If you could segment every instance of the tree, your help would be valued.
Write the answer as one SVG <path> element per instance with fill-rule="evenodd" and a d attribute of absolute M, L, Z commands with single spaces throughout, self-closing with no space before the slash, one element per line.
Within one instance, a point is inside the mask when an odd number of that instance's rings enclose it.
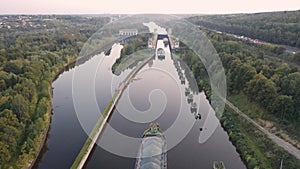
<path fill-rule="evenodd" d="M 13 60 L 15 61 L 11 61 L 7 62 L 4 68 L 5 71 L 7 72 L 11 72 L 15 74 L 19 74 L 23 73 L 22 69 L 23 65 L 22 66 L 21 60 Z"/>
<path fill-rule="evenodd" d="M 284 63 L 282 64 L 278 67 L 275 69 L 275 73 L 280 75 L 282 77 L 292 72 L 290 71 L 292 70 L 290 66 L 286 63 Z"/>
<path fill-rule="evenodd" d="M 37 106 L 36 115 L 38 117 L 44 117 L 44 114 L 47 113 L 47 112 L 50 108 L 50 106 L 47 100 L 48 99 L 44 97 L 41 99 L 40 100 Z"/>
<path fill-rule="evenodd" d="M 21 135 L 20 125 L 18 120 L 11 110 L 6 109 L 0 112 L 0 161 L 1 159 L 0 168 L 2 163 L 6 164 L 5 163 L 11 159 L 12 155 L 16 153 L 18 146 L 18 142 L 20 141 Z"/>
<path fill-rule="evenodd" d="M 300 47 L 300 39 L 299 37 L 296 43 L 296 47 Z"/>
<path fill-rule="evenodd" d="M 237 52 L 241 51 L 242 47 L 243 46 L 239 43 L 235 41 L 228 41 L 223 43 L 222 44 L 222 51 L 228 53 L 232 54 Z"/>
<path fill-rule="evenodd" d="M 274 82 L 273 82 L 265 77 L 263 74 L 259 73 L 260 74 L 255 75 L 253 79 L 249 81 L 246 85 L 245 92 L 250 99 L 250 100 L 254 101 L 258 103 L 262 106 L 268 109 L 270 108 L 273 101 L 277 94 L 277 89 Z"/>
<path fill-rule="evenodd" d="M 4 143 L 5 142 L 0 141 L 0 165 L 1 169 L 3 166 L 1 168 L 1 164 L 2 165 L 6 163 L 10 161 L 9 160 L 11 159 L 11 154 L 9 150 L 9 145 Z"/>
<path fill-rule="evenodd" d="M 29 108 L 29 106 L 28 108 L 29 103 L 22 95 L 18 94 L 13 98 L 11 105 L 11 108 L 14 113 L 15 113 L 19 120 L 23 121 L 21 122 L 26 122 L 28 120 L 29 116 L 28 112 Z"/>
<path fill-rule="evenodd" d="M 0 81 L 0 91 L 4 91 L 6 88 L 6 84 L 4 80 L 2 78 Z"/>
<path fill-rule="evenodd" d="M 235 77 L 235 81 L 233 82 L 235 85 L 235 89 L 239 90 L 239 91 L 245 88 L 246 83 L 252 79 L 257 73 L 256 74 L 256 69 L 250 65 L 245 63 L 246 64 L 243 64 L 238 68 L 237 73 L 233 76 L 237 76 Z"/>
<path fill-rule="evenodd" d="M 11 96 L 1 96 L 0 99 L 0 111 L 3 111 L 5 109 L 9 109 L 10 108 L 10 104 Z"/>
<path fill-rule="evenodd" d="M 291 96 L 284 95 L 281 95 L 277 96 L 274 102 L 272 107 L 273 111 L 272 111 L 274 114 L 282 119 L 286 119 L 293 120 L 291 119 L 295 118 L 295 113 L 293 100 Z"/>
<path fill-rule="evenodd" d="M 294 56 L 294 60 L 299 61 L 300 61 L 300 52 L 297 52 Z M 299 45 L 300 45 L 300 44 L 299 43 Z"/>

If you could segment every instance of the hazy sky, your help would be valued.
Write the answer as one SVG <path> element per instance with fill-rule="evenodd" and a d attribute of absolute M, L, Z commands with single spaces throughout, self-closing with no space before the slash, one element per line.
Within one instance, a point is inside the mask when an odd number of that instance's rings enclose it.
<path fill-rule="evenodd" d="M 295 10 L 300 10 L 300 0 L 222 0 L 170 0 L 147 0 L 149 1 L 141 0 L 1 0 L 0 5 L 0 14 L 91 14 L 114 13 L 128 13 L 132 14 L 139 13 L 167 13 L 171 14 L 192 13 L 203 13 L 208 14 L 219 13 L 247 13 L 272 11 Z"/>

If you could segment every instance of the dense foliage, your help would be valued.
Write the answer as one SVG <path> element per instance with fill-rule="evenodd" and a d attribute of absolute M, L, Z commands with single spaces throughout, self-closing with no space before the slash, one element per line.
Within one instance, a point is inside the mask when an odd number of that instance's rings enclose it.
<path fill-rule="evenodd" d="M 51 83 L 55 75 L 62 66 L 74 59 L 89 36 L 104 24 L 108 22 L 108 18 L 94 18 L 67 16 L 1 16 L 0 21 L 0 141 L 0 168 L 22 168 L 29 165 L 33 158 L 37 156 L 41 142 L 50 120 L 49 113 L 51 109 Z M 294 127 L 289 130 L 290 134 L 299 136 L 300 118 L 300 73 L 297 67 L 273 58 L 291 56 L 285 53 L 282 47 L 270 44 L 254 44 L 221 34 L 217 34 L 208 30 L 204 30 L 218 52 L 226 71 L 228 90 L 228 94 L 245 94 L 249 100 L 261 106 L 267 112 L 266 116 L 272 116 L 284 125 L 289 123 Z M 286 12 L 240 15 L 203 16 L 191 18 L 193 22 L 210 28 L 231 33 L 243 35 L 271 42 L 295 46 L 300 46 L 299 33 L 299 19 L 300 11 Z M 249 128 L 245 129 L 243 122 L 237 123 L 239 119 L 226 111 L 223 117 L 222 122 L 240 153 L 249 168 L 278 168 L 278 155 L 283 151 L 277 149 L 275 145 L 265 141 L 262 136 Z M 192 51 L 183 49 L 180 53 L 181 59 L 185 61 L 193 72 L 200 88 L 206 89 L 206 93 L 210 96 L 209 81 L 205 68 L 196 55 Z M 143 47 L 145 39 L 138 42 L 131 41 L 122 51 L 122 55 L 128 55 Z M 299 168 L 299 163 L 285 153 L 285 168 Z M 300 53 L 293 55 L 294 60 L 300 61 Z M 118 62 L 123 61 L 121 57 Z"/>
<path fill-rule="evenodd" d="M 235 94 L 245 94 L 251 102 L 256 103 L 268 112 L 263 116 L 270 117 L 274 117 L 278 121 L 284 125 L 288 124 L 292 126 L 289 131 L 290 135 L 299 136 L 300 112 L 299 108 L 300 102 L 300 73 L 297 68 L 272 57 L 280 54 L 274 49 L 279 47 L 274 45 L 254 44 L 227 36 L 223 34 L 218 34 L 213 31 L 205 30 L 204 31 L 214 45 L 219 54 L 223 64 L 227 78 L 228 95 Z M 288 154 L 276 146 L 264 137 L 253 130 L 250 130 L 240 118 L 234 117 L 226 111 L 221 118 L 223 126 L 228 130 L 230 137 L 240 153 L 248 168 L 279 168 L 278 155 L 281 154 L 286 161 L 285 167 L 290 168 L 296 168 L 300 166 L 299 161 Z M 203 65 L 196 55 L 190 52 L 185 51 L 181 51 L 181 56 L 186 62 L 192 70 L 199 85 L 204 85 L 206 92 L 210 97 L 210 90 L 209 81 Z M 255 139 L 259 135 L 260 139 Z M 268 151 L 268 155 L 263 153 Z"/>
<path fill-rule="evenodd" d="M 112 72 L 117 75 L 121 74 L 117 70 L 117 68 L 126 61 L 127 58 L 128 60 L 128 56 L 140 50 L 146 49 L 147 47 L 147 43 L 150 36 L 151 38 L 151 34 L 138 34 L 137 36 L 133 36 L 128 39 L 124 45 L 123 43 L 123 48 L 122 48 L 120 56 L 116 61 L 112 67 Z M 130 63 L 134 65 L 137 63 L 136 62 L 140 61 L 145 58 L 144 57 L 140 57 L 140 58 L 132 56 L 134 59 L 135 64 L 134 63 Z"/>
<path fill-rule="evenodd" d="M 205 27 L 223 32 L 231 33 L 237 35 L 250 37 L 254 39 L 258 39 L 269 42 L 273 43 L 293 46 L 300 47 L 300 11 L 287 11 L 283 12 L 260 13 L 252 14 L 240 14 L 222 15 L 218 15 L 198 16 L 190 18 L 189 20 L 194 23 Z"/>
<path fill-rule="evenodd" d="M 236 147 L 243 160 L 248 168 L 255 169 L 268 169 L 279 168 L 281 160 L 283 159 L 283 168 L 300 168 L 300 161 L 284 150 L 276 145 L 265 135 L 256 129 L 257 128 L 249 123 L 249 122 L 242 118 L 237 114 L 232 111 L 234 110 L 226 109 L 223 116 L 222 115 L 221 121 L 223 126 L 227 131 L 231 140 Z"/>
<path fill-rule="evenodd" d="M 0 168 L 22 168 L 29 165 L 33 159 L 37 156 L 42 141 L 50 121 L 51 101 L 51 84 L 53 79 L 60 68 L 67 63 L 76 58 L 83 44 L 91 34 L 104 24 L 108 22 L 108 18 L 94 18 L 90 19 L 83 17 L 59 16 L 2 16 L 1 21 L 9 26 L 0 29 L 0 92 Z"/>

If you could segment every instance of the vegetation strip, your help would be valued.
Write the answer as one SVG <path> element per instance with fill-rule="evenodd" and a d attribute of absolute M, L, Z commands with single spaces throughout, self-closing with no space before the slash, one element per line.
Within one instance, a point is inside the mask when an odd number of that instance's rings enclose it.
<path fill-rule="evenodd" d="M 284 149 L 295 157 L 300 160 L 300 150 L 299 150 L 295 147 L 282 139 L 273 134 L 269 132 L 264 128 L 257 123 L 246 115 L 246 114 L 242 112 L 235 106 L 230 102 L 227 100 L 223 98 L 223 100 L 226 104 L 227 105 L 242 117 L 253 125 L 259 130 L 263 133 L 268 136 L 269 140 L 270 139 L 276 144 Z"/>
<path fill-rule="evenodd" d="M 89 156 L 94 146 L 105 126 L 107 121 L 114 109 L 117 103 L 126 87 L 130 82 L 131 80 L 142 67 L 150 61 L 153 57 L 153 56 L 147 59 L 142 63 L 137 66 L 125 79 L 123 83 L 124 87 L 118 90 L 114 95 L 105 109 L 103 113 L 100 117 L 98 121 L 86 141 L 83 147 L 76 158 L 71 167 L 73 169 L 79 169 L 83 168 L 84 165 Z"/>

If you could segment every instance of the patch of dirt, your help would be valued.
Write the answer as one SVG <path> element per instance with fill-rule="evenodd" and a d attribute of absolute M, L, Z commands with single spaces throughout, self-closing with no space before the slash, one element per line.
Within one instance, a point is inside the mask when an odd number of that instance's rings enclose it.
<path fill-rule="evenodd" d="M 277 135 L 278 136 L 284 140 L 295 146 L 296 148 L 300 149 L 300 142 L 298 142 L 298 141 L 291 138 L 287 133 L 282 130 L 278 129 L 275 127 L 276 125 L 275 123 L 271 121 L 265 120 L 258 118 L 257 120 L 259 124 L 270 132 Z"/>
<path fill-rule="evenodd" d="M 274 123 L 270 121 L 260 119 L 259 117 L 258 119 L 258 123 L 265 128 L 268 129 L 268 130 L 273 128 L 274 127 Z"/>

